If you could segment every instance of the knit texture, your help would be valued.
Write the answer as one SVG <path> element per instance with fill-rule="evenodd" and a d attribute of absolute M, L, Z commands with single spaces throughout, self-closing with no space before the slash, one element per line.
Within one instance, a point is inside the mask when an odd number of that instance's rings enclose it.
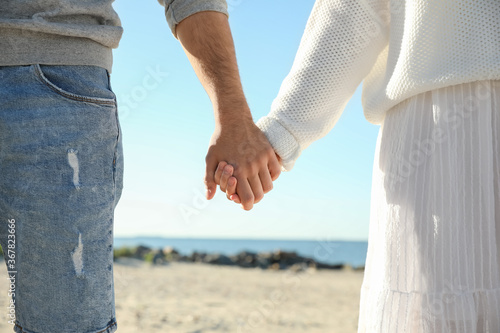
<path fill-rule="evenodd" d="M 293 65 L 272 105 L 270 114 L 256 123 L 265 133 L 278 155 L 282 158 L 284 170 L 291 170 L 295 162 L 305 148 L 328 133 L 335 125 L 359 84 L 363 82 L 362 102 L 365 118 L 373 124 L 381 124 L 387 111 L 401 102 L 420 93 L 457 84 L 482 80 L 500 80 L 500 0 L 444 0 L 436 1 L 416 0 L 410 1 L 390 0 L 317 0 L 310 16 Z"/>

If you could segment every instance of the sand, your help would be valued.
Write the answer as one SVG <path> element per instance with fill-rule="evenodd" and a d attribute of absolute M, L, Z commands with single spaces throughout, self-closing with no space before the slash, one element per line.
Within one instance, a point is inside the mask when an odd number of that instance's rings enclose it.
<path fill-rule="evenodd" d="M 118 333 L 157 332 L 187 333 L 224 332 L 294 333 L 303 332 L 340 332 L 345 333 L 356 332 L 358 315 L 359 295 L 363 273 L 348 270 L 330 271 L 307 271 L 303 272 L 281 271 L 214 266 L 204 264 L 176 263 L 165 266 L 156 266 L 132 260 L 121 260 L 115 264 L 115 286 Z M 0 305 L 4 310 L 8 303 L 7 290 L 7 279 L 1 278 L 0 283 Z M 0 321 L 0 332 L 10 332 L 10 326 L 5 319 Z M 6 277 L 5 268 L 1 268 L 1 274 Z"/>

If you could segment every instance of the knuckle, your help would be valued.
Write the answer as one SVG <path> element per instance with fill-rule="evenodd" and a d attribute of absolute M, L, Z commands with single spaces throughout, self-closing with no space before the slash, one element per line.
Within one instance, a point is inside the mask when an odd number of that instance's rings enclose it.
<path fill-rule="evenodd" d="M 244 205 L 252 204 L 253 203 L 255 198 L 254 199 L 254 195 L 250 194 L 245 195 L 242 199 L 242 203 L 243 201 Z"/>
<path fill-rule="evenodd" d="M 282 173 L 281 172 L 285 169 L 283 169 L 283 166 L 280 161 L 279 163 L 278 161 L 278 164 L 277 162 L 275 166 L 274 164 L 274 173 L 278 175 Z"/>
<path fill-rule="evenodd" d="M 268 155 L 267 149 L 262 149 L 264 150 L 260 150 L 256 155 L 256 157 L 260 160 L 267 159 Z"/>
<path fill-rule="evenodd" d="M 259 170 L 258 164 L 257 166 L 255 163 L 251 163 L 248 167 L 248 173 L 251 175 L 257 174 Z"/>
<path fill-rule="evenodd" d="M 246 178 L 246 174 L 245 170 L 244 170 L 241 168 L 236 168 L 233 173 L 233 176 L 237 178 L 237 179 L 241 179 Z"/>
<path fill-rule="evenodd" d="M 233 173 L 233 167 L 230 165 L 226 165 L 223 170 L 223 172 L 225 175 L 229 175 Z"/>
<path fill-rule="evenodd" d="M 266 184 L 263 188 L 265 193 L 266 193 L 270 192 L 273 188 L 272 182 L 271 184 L 267 185 Z"/>

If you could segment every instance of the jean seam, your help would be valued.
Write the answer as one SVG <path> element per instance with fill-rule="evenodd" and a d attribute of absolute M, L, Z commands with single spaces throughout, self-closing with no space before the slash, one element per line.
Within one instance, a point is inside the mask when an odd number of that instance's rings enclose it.
<path fill-rule="evenodd" d="M 95 332 L 96 333 L 103 333 L 107 331 L 111 328 L 118 325 L 116 319 L 113 319 L 113 322 L 107 326 L 103 329 L 99 331 Z M 22 326 L 21 326 L 17 323 L 15 323 L 15 326 L 21 330 L 24 333 L 26 332 Z"/>
<path fill-rule="evenodd" d="M 77 101 L 82 102 L 86 102 L 99 105 L 116 106 L 116 99 L 111 100 L 105 99 L 82 96 L 65 91 L 55 85 L 46 78 L 38 64 L 34 65 L 35 73 L 39 81 L 47 87 L 59 95 L 66 98 Z"/>
<path fill-rule="evenodd" d="M 105 328 L 102 330 L 98 332 L 95 333 L 101 333 L 105 332 L 111 328 L 117 325 L 116 319 L 114 322 L 110 324 Z"/>
<path fill-rule="evenodd" d="M 115 115 L 117 130 L 117 135 L 115 143 L 114 153 L 113 162 L 113 180 L 115 196 L 115 201 L 116 199 L 116 180 L 117 166 L 119 151 L 119 145 L 120 141 L 121 131 L 118 118 L 118 112 L 116 111 Z"/>

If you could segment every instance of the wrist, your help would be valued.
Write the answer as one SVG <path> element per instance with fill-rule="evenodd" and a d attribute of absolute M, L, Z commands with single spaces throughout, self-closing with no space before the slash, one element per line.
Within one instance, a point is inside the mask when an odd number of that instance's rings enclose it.
<path fill-rule="evenodd" d="M 234 103 L 229 103 L 227 102 L 223 105 L 215 105 L 214 107 L 215 119 L 216 127 L 239 126 L 249 124 L 255 125 L 250 109 L 246 101 L 242 101 Z"/>

